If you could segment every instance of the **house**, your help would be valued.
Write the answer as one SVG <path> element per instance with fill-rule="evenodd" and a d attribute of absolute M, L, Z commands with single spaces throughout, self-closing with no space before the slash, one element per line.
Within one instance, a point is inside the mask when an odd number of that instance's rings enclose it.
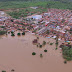
<path fill-rule="evenodd" d="M 35 44 L 39 43 L 38 42 L 37 38 L 36 40 L 35 38 L 32 43 Z"/>
<path fill-rule="evenodd" d="M 32 19 L 38 20 L 42 18 L 42 16 L 40 15 L 36 15 L 31 17 L 34 18 Z"/>

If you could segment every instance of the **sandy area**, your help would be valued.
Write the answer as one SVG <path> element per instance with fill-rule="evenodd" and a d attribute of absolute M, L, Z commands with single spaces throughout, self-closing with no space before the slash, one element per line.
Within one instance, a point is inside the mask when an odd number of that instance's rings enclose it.
<path fill-rule="evenodd" d="M 30 33 L 26 33 L 26 35 L 24 36 L 17 37 L 19 36 L 11 37 L 10 35 L 6 36 L 0 37 L 0 72 L 3 70 L 6 70 L 7 72 L 11 72 L 11 69 L 15 69 L 15 72 L 72 72 L 72 62 L 69 62 L 66 64 L 63 63 L 64 59 L 62 58 L 62 54 L 60 53 L 61 51 L 60 49 L 56 50 L 54 49 L 56 48 L 54 43 L 52 46 L 48 44 L 47 44 L 42 48 L 37 48 L 37 46 L 32 44 L 33 39 L 36 39 L 36 36 L 35 36 Z M 41 37 L 39 37 L 39 42 L 41 43 L 45 40 L 47 42 L 55 42 L 55 40 L 53 39 L 49 39 Z M 36 55 L 34 56 L 32 56 L 32 52 L 36 52 Z M 40 53 L 44 54 L 43 55 L 43 58 L 40 58 Z M 48 51 L 46 54 L 44 51 L 44 49 L 47 49 Z"/>

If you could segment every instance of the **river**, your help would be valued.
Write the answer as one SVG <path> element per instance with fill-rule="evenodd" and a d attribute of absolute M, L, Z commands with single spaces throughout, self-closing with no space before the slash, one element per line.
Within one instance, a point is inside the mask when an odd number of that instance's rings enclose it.
<path fill-rule="evenodd" d="M 11 72 L 11 69 L 14 69 L 15 71 L 16 72 L 72 72 L 72 62 L 67 62 L 67 64 L 64 64 L 64 60 L 62 56 L 61 50 L 58 48 L 58 50 L 55 50 L 55 44 L 52 45 L 52 46 L 48 44 L 47 44 L 42 48 L 37 48 L 37 46 L 32 44 L 32 41 L 37 38 L 36 36 L 31 34 L 32 33 L 26 33 L 26 35 L 24 36 L 19 36 L 21 37 L 15 36 L 16 37 L 11 37 L 10 34 L 7 36 L 1 36 L 0 39 L 0 72 L 3 70 L 6 70 L 7 72 Z M 41 43 L 45 40 L 47 42 L 55 42 L 55 40 L 53 39 L 48 39 L 43 37 L 39 37 L 39 43 Z M 36 55 L 34 56 L 33 57 L 32 52 L 36 52 Z M 39 55 L 42 53 L 43 54 L 43 58 L 39 58 L 41 57 Z M 48 51 L 46 54 L 44 51 L 44 49 L 47 49 Z"/>

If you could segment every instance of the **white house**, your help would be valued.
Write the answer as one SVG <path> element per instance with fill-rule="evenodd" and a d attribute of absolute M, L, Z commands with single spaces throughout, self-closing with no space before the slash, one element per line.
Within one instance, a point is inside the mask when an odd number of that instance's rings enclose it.
<path fill-rule="evenodd" d="M 36 20 L 43 18 L 42 17 L 41 15 L 40 15 L 36 15 L 31 17 Z"/>

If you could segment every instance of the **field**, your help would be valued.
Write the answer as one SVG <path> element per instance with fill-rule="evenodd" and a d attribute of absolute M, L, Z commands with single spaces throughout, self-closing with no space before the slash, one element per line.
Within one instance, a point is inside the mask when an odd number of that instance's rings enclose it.
<path fill-rule="evenodd" d="M 64 3 L 66 2 L 54 1 L 44 1 L 32 2 L 26 1 L 28 2 L 22 1 L 8 1 L 4 2 L 0 2 L 0 9 L 3 10 L 7 10 L 11 9 L 13 11 L 11 12 L 8 11 L 7 13 L 14 18 L 25 17 L 29 14 L 27 13 L 31 13 L 31 15 L 38 12 L 42 13 L 43 12 L 47 11 L 47 8 L 51 8 L 64 9 L 70 9 L 71 11 L 72 7 L 72 2 L 68 2 Z M 28 8 L 30 7 L 34 6 L 32 7 L 36 6 L 40 8 L 33 10 L 35 9 Z M 16 9 L 19 9 L 19 11 L 16 11 Z M 24 9 L 21 9 L 22 8 Z"/>
<path fill-rule="evenodd" d="M 32 2 L 18 1 L 8 1 L 4 2 L 0 2 L 0 9 L 4 9 L 15 8 L 24 8 L 32 6 L 40 6 L 46 8 L 52 8 L 65 9 L 72 9 L 72 2 L 68 2 L 66 3 L 58 1 L 46 1 L 42 2 L 44 1 L 40 2 L 39 1 L 37 2 Z"/>

